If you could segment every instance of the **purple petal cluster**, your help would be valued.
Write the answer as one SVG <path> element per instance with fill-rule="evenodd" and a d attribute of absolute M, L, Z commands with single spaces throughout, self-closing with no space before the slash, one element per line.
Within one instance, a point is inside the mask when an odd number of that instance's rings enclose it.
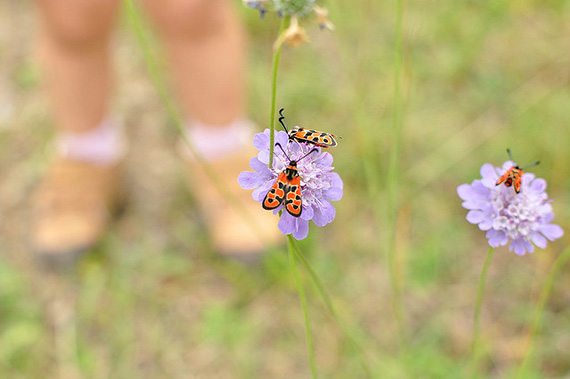
<path fill-rule="evenodd" d="M 258 1 L 252 0 L 244 0 L 244 3 L 247 7 L 258 10 L 260 13 L 260 18 L 263 18 L 265 14 L 267 11 L 265 4 L 268 0 L 256 0 Z"/>
<path fill-rule="evenodd" d="M 457 189 L 459 197 L 465 202 L 461 205 L 469 211 L 466 217 L 468 222 L 478 225 L 481 230 L 485 231 L 490 247 L 504 246 L 510 241 L 509 251 L 513 251 L 519 255 L 523 255 L 527 252 L 532 253 L 535 245 L 541 248 L 545 248 L 548 240 L 552 241 L 559 238 L 563 235 L 562 227 L 551 223 L 554 217 L 551 204 L 545 191 L 547 186 L 546 181 L 530 173 L 524 173 L 522 177 L 522 188 L 519 194 L 515 193 L 513 187 L 508 187 L 502 184 L 497 187 L 496 183 L 499 177 L 516 164 L 511 161 L 506 161 L 501 168 L 486 164 L 481 167 L 480 173 L 482 178 L 475 180 L 470 184 L 460 185 Z"/>
<path fill-rule="evenodd" d="M 313 10 L 313 7 L 316 0 L 273 0 L 276 9 L 279 15 L 292 16 L 297 16 L 302 17 L 306 15 Z"/>
<path fill-rule="evenodd" d="M 300 240 L 307 237 L 309 229 L 308 223 L 311 219 L 317 226 L 324 226 L 333 221 L 335 217 L 335 209 L 331 202 L 340 200 L 343 195 L 343 183 L 339 175 L 333 172 L 333 157 L 327 152 L 322 152 L 321 148 L 297 162 L 297 167 L 301 180 L 302 213 L 300 217 L 294 217 L 284 210 L 278 223 L 279 230 L 285 235 L 292 234 L 295 239 Z M 253 189 L 252 196 L 255 201 L 262 202 L 280 173 L 284 170 L 291 160 L 297 160 L 312 150 L 315 146 L 293 142 L 289 143 L 287 133 L 280 131 L 275 133 L 275 142 L 280 144 L 284 148 L 287 155 L 278 147 L 274 148 L 273 170 L 268 169 L 270 140 L 268 128 L 263 133 L 255 134 L 253 141 L 254 147 L 259 151 L 258 155 L 250 160 L 250 166 L 255 172 L 245 171 L 238 176 L 238 182 L 243 189 Z M 275 215 L 284 207 L 280 207 L 274 210 Z"/>
<path fill-rule="evenodd" d="M 313 10 L 316 0 L 243 0 L 243 2 L 247 7 L 255 9 L 260 12 L 261 18 L 269 10 L 273 10 L 277 13 L 279 17 L 286 16 L 292 17 L 293 16 L 304 17 Z"/>

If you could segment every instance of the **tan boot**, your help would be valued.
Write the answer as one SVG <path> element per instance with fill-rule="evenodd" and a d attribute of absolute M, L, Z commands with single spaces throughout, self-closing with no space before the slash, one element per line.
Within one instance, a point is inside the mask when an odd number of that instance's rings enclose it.
<path fill-rule="evenodd" d="M 189 177 L 191 190 L 196 194 L 197 200 L 205 217 L 213 244 L 219 253 L 246 262 L 255 262 L 268 247 L 285 240 L 277 227 L 278 217 L 271 212 L 263 209 L 260 203 L 252 199 L 251 190 L 246 190 L 240 187 L 237 181 L 239 174 L 243 171 L 251 170 L 249 166 L 249 160 L 257 154 L 257 150 L 250 148 L 208 163 L 211 169 L 221 181 L 231 196 L 229 199 L 222 195 L 199 164 L 195 160 L 188 158 L 190 170 Z"/>
<path fill-rule="evenodd" d="M 33 251 L 43 262 L 51 264 L 59 264 L 70 263 L 76 260 L 79 255 L 94 247 L 101 238 L 110 217 L 110 210 L 118 204 L 118 165 L 107 167 L 60 157 L 51 166 L 33 196 L 33 204 L 31 242 Z"/>

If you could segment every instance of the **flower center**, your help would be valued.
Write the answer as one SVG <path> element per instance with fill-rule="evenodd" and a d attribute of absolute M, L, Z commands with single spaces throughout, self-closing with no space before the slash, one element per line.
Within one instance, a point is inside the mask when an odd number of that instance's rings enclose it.
<path fill-rule="evenodd" d="M 491 203 L 493 210 L 491 217 L 493 218 L 493 229 L 505 231 L 509 238 L 526 237 L 534 232 L 538 230 L 539 224 L 538 220 L 541 216 L 540 205 L 544 200 L 539 196 L 533 193 L 523 192 L 516 194 L 511 187 L 500 186 L 491 191 L 492 200 Z"/>

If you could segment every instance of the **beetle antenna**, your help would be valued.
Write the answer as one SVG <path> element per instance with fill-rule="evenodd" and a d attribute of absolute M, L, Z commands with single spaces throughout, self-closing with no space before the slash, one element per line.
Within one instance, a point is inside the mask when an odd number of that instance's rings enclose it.
<path fill-rule="evenodd" d="M 318 150 L 317 148 L 314 148 L 302 157 L 296 160 L 298 162 L 306 157 L 315 151 L 319 151 Z"/>
<path fill-rule="evenodd" d="M 280 143 L 277 142 L 275 145 L 275 146 L 279 146 L 279 147 L 287 158 L 290 159 L 288 155 L 283 148 Z"/>
<path fill-rule="evenodd" d="M 284 110 L 284 108 L 281 108 L 279 111 L 280 116 L 281 116 L 278 120 L 281 124 L 287 133 L 288 133 L 288 130 L 284 121 L 285 117 L 282 113 Z"/>
<path fill-rule="evenodd" d="M 538 165 L 540 162 L 541 161 L 537 161 L 533 163 L 526 166 L 522 168 L 521 169 L 521 170 L 525 170 L 531 167 Z"/>

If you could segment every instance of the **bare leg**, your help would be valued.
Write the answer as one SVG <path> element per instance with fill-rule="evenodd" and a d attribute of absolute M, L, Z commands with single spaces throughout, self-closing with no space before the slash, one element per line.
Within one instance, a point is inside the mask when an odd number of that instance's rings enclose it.
<path fill-rule="evenodd" d="M 240 172 L 247 169 L 249 160 L 257 153 L 251 145 L 250 126 L 243 125 L 245 88 L 244 81 L 245 38 L 244 32 L 232 8 L 231 0 L 144 0 L 150 15 L 158 25 L 171 62 L 180 103 L 187 119 L 192 120 L 188 129 L 190 137 L 201 156 L 208 159 L 210 169 L 220 177 L 228 190 L 235 195 L 231 203 L 220 195 L 203 170 L 195 161 L 189 159 L 191 186 L 200 200 L 213 244 L 220 253 L 248 261 L 252 260 L 270 244 L 280 238 L 276 223 L 277 219 L 269 212 L 264 211 L 259 204 L 253 202 L 250 193 L 240 188 L 236 179 Z M 251 217 L 245 220 L 235 208 L 235 200 L 239 201 Z M 212 152 L 215 147 L 217 152 L 209 157 L 203 153 Z M 228 134 L 231 143 L 226 146 Z M 256 231 L 250 228 L 256 224 Z M 195 133 L 201 129 L 199 136 Z"/>
<path fill-rule="evenodd" d="M 147 9 L 159 28 L 169 55 L 180 104 L 187 118 L 193 118 L 209 125 L 227 125 L 244 114 L 244 65 L 245 49 L 244 32 L 229 0 L 144 0 Z"/>
<path fill-rule="evenodd" d="M 86 131 L 98 125 L 106 115 L 111 84 L 111 75 L 109 41 L 119 1 L 115 0 L 38 0 L 42 24 L 42 31 L 40 35 L 40 51 L 43 63 L 46 89 L 51 102 L 56 125 L 61 131 L 78 132 Z"/>
<path fill-rule="evenodd" d="M 112 28 L 119 0 L 38 0 L 42 24 L 40 43 L 47 95 L 52 104 L 54 120 L 59 132 L 58 140 L 65 140 L 88 137 L 88 143 L 80 144 L 79 152 L 83 153 L 101 144 L 106 149 L 109 140 L 117 142 L 116 134 L 100 126 L 107 112 L 108 97 L 111 89 L 111 73 L 108 47 Z M 102 154 L 96 149 L 90 152 L 90 157 L 98 156 L 99 161 L 78 159 L 76 155 L 59 151 L 34 193 L 32 200 L 34 215 L 30 233 L 31 246 L 37 257 L 49 264 L 66 264 L 91 248 L 99 241 L 107 224 L 109 211 L 118 197 L 118 166 L 110 163 L 118 150 L 115 144 L 115 151 L 107 150 Z M 110 135 L 114 138 L 103 138 L 103 143 L 93 144 L 92 140 L 99 140 L 101 135 Z"/>

